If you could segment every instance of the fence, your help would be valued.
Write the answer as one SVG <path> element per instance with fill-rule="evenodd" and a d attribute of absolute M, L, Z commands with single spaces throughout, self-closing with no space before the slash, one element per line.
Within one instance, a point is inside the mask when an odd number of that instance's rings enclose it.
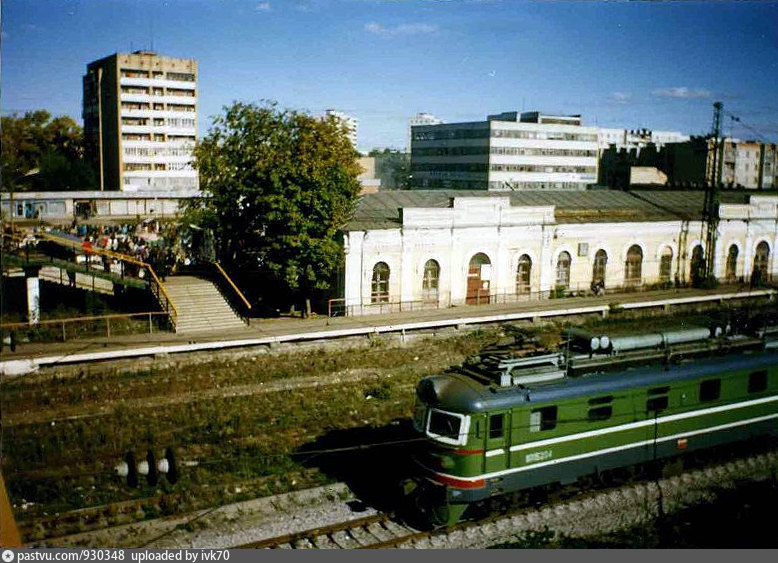
<path fill-rule="evenodd" d="M 17 343 L 22 336 L 31 342 L 49 342 L 58 341 L 62 342 L 72 339 L 87 337 L 107 337 L 130 334 L 152 334 L 156 332 L 170 331 L 172 327 L 169 322 L 168 314 L 163 311 L 89 316 L 42 320 L 33 326 L 26 322 L 6 323 L 0 325 L 0 331 L 4 337 L 10 333 L 15 333 Z"/>
<path fill-rule="evenodd" d="M 484 305 L 509 304 L 554 299 L 571 299 L 581 297 L 604 296 L 618 294 L 693 287 L 691 283 L 675 283 L 671 281 L 659 281 L 655 283 L 646 283 L 640 280 L 628 284 L 594 290 L 589 283 L 574 284 L 562 287 L 558 286 L 546 291 L 525 291 L 513 292 L 480 289 L 466 296 L 465 300 L 453 301 L 450 293 L 439 294 L 437 299 L 396 301 L 384 301 L 351 305 L 347 305 L 344 298 L 330 299 L 328 303 L 328 317 L 345 316 L 358 316 L 448 308 L 461 305 L 477 306 Z M 721 286 L 748 286 L 744 279 L 740 278 L 732 281 L 722 281 Z"/>

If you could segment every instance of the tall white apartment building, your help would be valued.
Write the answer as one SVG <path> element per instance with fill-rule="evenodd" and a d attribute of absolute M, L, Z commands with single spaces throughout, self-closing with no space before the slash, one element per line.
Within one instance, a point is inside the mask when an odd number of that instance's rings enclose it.
<path fill-rule="evenodd" d="M 99 173 L 101 190 L 139 191 L 144 190 L 195 190 L 199 187 L 198 174 L 192 165 L 193 155 L 197 132 L 197 61 L 160 56 L 150 51 L 136 51 L 130 54 L 118 53 L 88 64 L 83 81 L 83 112 L 86 154 Z"/>
<path fill-rule="evenodd" d="M 335 118 L 345 125 L 348 131 L 349 140 L 356 151 L 357 147 L 358 120 L 355 118 L 341 111 L 333 109 L 327 109 L 325 112 L 325 116 L 331 116 Z"/>
<path fill-rule="evenodd" d="M 411 154 L 412 189 L 543 190 L 583 190 L 597 180 L 598 128 L 582 126 L 580 116 L 551 115 L 538 112 L 508 112 L 489 116 L 486 121 L 418 126 L 413 127 Z"/>
<path fill-rule="evenodd" d="M 432 114 L 424 112 L 420 112 L 409 119 L 409 122 L 407 127 L 405 151 L 407 153 L 411 153 L 411 143 L 412 129 L 414 126 L 425 125 L 435 125 L 444 123 L 443 121 Z"/>

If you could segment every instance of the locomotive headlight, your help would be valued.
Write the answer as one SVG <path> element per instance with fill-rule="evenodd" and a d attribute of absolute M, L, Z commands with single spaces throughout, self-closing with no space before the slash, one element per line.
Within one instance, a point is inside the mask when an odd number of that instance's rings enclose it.
<path fill-rule="evenodd" d="M 452 457 L 443 455 L 445 456 L 440 456 L 439 464 L 442 469 L 452 469 L 455 465 L 454 459 Z"/>

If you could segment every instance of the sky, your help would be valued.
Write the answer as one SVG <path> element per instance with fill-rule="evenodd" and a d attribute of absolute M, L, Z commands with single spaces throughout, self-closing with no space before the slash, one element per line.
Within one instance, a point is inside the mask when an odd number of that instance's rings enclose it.
<path fill-rule="evenodd" d="M 723 133 L 741 138 L 778 141 L 778 1 L 694 2 L 430 1 L 318 0 L 3 0 L 0 79 L 0 110 L 4 116 L 42 108 L 81 121 L 82 79 L 87 63 L 114 53 L 153 48 L 160 55 L 198 59 L 199 136 L 206 135 L 214 117 L 235 100 L 246 102 L 275 101 L 282 107 L 319 114 L 332 107 L 359 119 L 358 146 L 363 152 L 377 147 L 404 148 L 408 119 L 418 112 L 430 112 L 446 122 L 483 121 L 487 114 L 518 110 L 582 115 L 584 125 L 676 131 L 697 135 L 711 132 L 714 101 L 724 103 Z"/>

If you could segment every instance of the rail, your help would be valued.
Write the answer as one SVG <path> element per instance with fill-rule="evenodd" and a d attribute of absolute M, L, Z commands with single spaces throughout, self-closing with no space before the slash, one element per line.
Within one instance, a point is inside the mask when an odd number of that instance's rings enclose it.
<path fill-rule="evenodd" d="M 219 263 L 215 261 L 213 263 L 216 267 L 223 277 L 238 296 L 244 304 L 248 310 L 251 310 L 251 305 L 245 296 L 234 283 L 230 277 L 227 274 Z"/>
<path fill-rule="evenodd" d="M 43 232 L 38 232 L 37 236 L 63 246 L 69 247 L 83 252 L 87 255 L 95 255 L 108 257 L 138 266 L 148 271 L 151 277 L 150 288 L 152 292 L 169 317 L 171 325 L 175 329 L 178 313 L 176 308 L 170 296 L 151 265 L 147 263 L 130 256 L 97 247 L 89 247 L 85 248 L 83 244 L 73 240 Z"/>

